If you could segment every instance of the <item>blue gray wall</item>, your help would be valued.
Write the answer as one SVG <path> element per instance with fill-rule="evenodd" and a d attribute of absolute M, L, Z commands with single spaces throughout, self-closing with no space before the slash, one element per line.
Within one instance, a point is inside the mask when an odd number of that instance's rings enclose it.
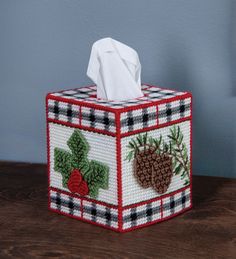
<path fill-rule="evenodd" d="M 192 91 L 194 98 L 194 122 L 193 127 L 194 139 L 194 174 L 200 174 L 236 177 L 236 125 L 235 121 L 236 95 L 235 77 L 236 69 L 236 34 L 235 25 L 236 1 L 224 0 L 101 0 L 0 0 L 0 111 L 1 115 L 0 130 L 0 160 L 9 160 L 39 162 L 46 162 L 45 127 L 45 117 L 44 98 L 47 92 L 59 89 L 83 86 L 92 82 L 86 77 L 86 70 L 92 43 L 100 38 L 110 36 L 131 46 L 138 51 L 142 65 L 142 81 L 166 87 Z"/>

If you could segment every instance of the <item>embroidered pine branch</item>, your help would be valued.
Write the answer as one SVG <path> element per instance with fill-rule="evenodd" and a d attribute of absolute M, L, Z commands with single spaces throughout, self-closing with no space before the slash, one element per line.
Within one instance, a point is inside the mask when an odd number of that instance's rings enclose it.
<path fill-rule="evenodd" d="M 130 149 L 125 159 L 129 161 L 134 160 L 134 172 L 137 179 L 140 185 L 145 188 L 152 186 L 160 193 L 164 193 L 169 185 L 172 177 L 172 172 L 177 175 L 181 173 L 181 179 L 185 181 L 183 185 L 188 185 L 190 181 L 189 170 L 190 172 L 190 164 L 186 145 L 183 141 L 184 136 L 179 127 L 174 126 L 170 130 L 170 135 L 167 136 L 170 140 L 167 144 L 163 139 L 161 134 L 159 138 L 148 137 L 147 132 L 143 135 L 139 135 L 135 138 L 131 139 L 127 147 Z M 164 178 L 167 184 L 165 186 L 162 181 Z M 164 174 L 163 168 L 165 168 L 165 172 Z M 160 173 L 160 169 L 162 170 Z"/>
<path fill-rule="evenodd" d="M 185 179 L 185 185 L 189 184 L 190 180 L 189 169 L 190 171 L 190 164 L 188 156 L 188 153 L 186 145 L 183 141 L 184 136 L 179 127 L 174 126 L 174 127 L 170 129 L 170 135 L 168 135 L 169 139 L 170 139 L 169 146 L 169 151 L 172 156 L 174 159 L 174 163 L 173 165 L 175 174 L 180 174 L 181 172 L 181 179 Z"/>
<path fill-rule="evenodd" d="M 165 152 L 165 144 L 162 139 L 162 137 L 161 135 L 159 139 L 156 139 L 152 137 L 148 137 L 146 132 L 145 134 L 141 135 L 140 134 L 135 138 L 137 139 L 132 139 L 129 143 L 127 147 L 130 149 L 131 149 L 128 153 L 127 157 L 124 159 L 127 160 L 130 162 L 134 157 L 138 153 L 144 150 L 145 151 L 150 148 L 153 153 L 155 152 L 159 154 L 161 154 Z"/>

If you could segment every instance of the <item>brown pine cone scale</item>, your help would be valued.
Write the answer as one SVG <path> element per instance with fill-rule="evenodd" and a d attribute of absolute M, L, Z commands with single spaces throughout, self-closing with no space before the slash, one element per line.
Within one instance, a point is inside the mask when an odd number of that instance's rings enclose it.
<path fill-rule="evenodd" d="M 169 155 L 165 154 L 161 154 L 160 156 L 159 154 L 158 161 L 159 161 L 158 165 L 154 163 L 151 180 L 153 188 L 160 194 L 162 194 L 166 192 L 169 187 L 172 177 L 172 159 Z"/>
<path fill-rule="evenodd" d="M 169 187 L 172 179 L 172 157 L 165 153 L 163 154 L 158 154 L 154 152 L 154 149 L 150 148 L 145 150 L 140 151 L 135 155 L 134 162 L 134 174 L 138 182 L 143 188 L 147 188 L 152 186 L 159 194 L 165 193 Z"/>
<path fill-rule="evenodd" d="M 143 188 L 147 188 L 152 186 L 152 169 L 153 161 L 152 157 L 154 150 L 149 148 L 150 149 L 139 151 L 136 155 L 134 161 L 134 174 L 138 182 Z"/>

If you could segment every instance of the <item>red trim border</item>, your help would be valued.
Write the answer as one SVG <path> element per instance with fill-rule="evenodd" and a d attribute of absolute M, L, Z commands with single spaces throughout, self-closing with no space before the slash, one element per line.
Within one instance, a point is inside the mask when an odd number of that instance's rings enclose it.
<path fill-rule="evenodd" d="M 123 213 L 122 204 L 123 204 L 122 197 L 122 172 L 121 153 L 121 138 L 120 117 L 120 113 L 117 112 L 115 115 L 116 127 L 117 132 L 116 139 L 116 150 L 117 168 L 117 188 L 118 206 L 118 228 L 121 232 L 122 228 L 122 211 Z"/>

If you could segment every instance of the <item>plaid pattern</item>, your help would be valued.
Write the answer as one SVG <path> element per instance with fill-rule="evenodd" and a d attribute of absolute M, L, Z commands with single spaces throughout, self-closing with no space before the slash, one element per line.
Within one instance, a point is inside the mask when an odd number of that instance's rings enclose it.
<path fill-rule="evenodd" d="M 88 220 L 94 222 L 111 227 L 116 228 L 118 228 L 118 211 L 117 209 L 109 208 L 103 205 L 97 204 L 93 202 L 87 201 L 83 201 L 83 218 Z"/>
<path fill-rule="evenodd" d="M 163 199 L 163 216 L 164 218 L 172 215 L 181 211 L 186 208 L 190 207 L 191 203 L 190 202 L 190 188 L 187 189 L 174 195 Z"/>
<path fill-rule="evenodd" d="M 191 98 L 187 98 L 185 99 L 181 99 L 176 101 L 170 102 L 164 104 L 160 104 L 158 107 L 158 114 L 159 124 L 161 124 L 177 120 L 182 118 L 189 117 L 191 114 L 191 106 L 190 108 L 191 102 Z"/>
<path fill-rule="evenodd" d="M 72 197 L 68 195 L 59 193 L 60 192 L 52 191 L 51 189 L 50 194 L 50 206 L 52 209 L 60 211 L 67 214 L 80 217 L 81 215 L 81 200 L 77 198 Z"/>
<path fill-rule="evenodd" d="M 70 90 L 66 90 L 58 92 L 52 93 L 53 96 L 58 96 L 68 99 L 70 99 L 85 100 L 91 98 L 96 98 L 96 88 L 92 87 L 81 87 L 83 88 L 78 88 Z"/>
<path fill-rule="evenodd" d="M 180 212 L 185 209 L 190 207 L 191 204 L 190 199 L 190 188 L 180 192 L 162 199 L 160 196 L 160 199 L 156 201 L 139 206 L 123 210 L 122 216 L 123 218 L 123 229 L 125 230 L 134 228 L 134 227 L 160 220 L 164 220 L 165 218 Z"/>
<path fill-rule="evenodd" d="M 48 100 L 48 118 L 57 120 L 65 122 L 69 122 L 71 123 L 78 124 L 79 122 L 79 116 L 80 106 L 63 102 L 61 102 L 53 100 Z"/>
<path fill-rule="evenodd" d="M 115 114 L 111 112 L 104 111 L 91 108 L 83 107 L 81 109 L 82 116 L 81 114 L 81 124 L 82 126 L 86 126 L 90 128 L 94 128 L 106 131 L 115 133 L 116 129 L 115 122 Z"/>
<path fill-rule="evenodd" d="M 58 96 L 62 97 L 66 99 L 73 99 L 85 102 L 86 103 L 91 103 L 108 107 L 111 107 L 115 109 L 118 109 L 126 107 L 134 106 L 147 103 L 151 104 L 154 100 L 155 101 L 171 98 L 175 96 L 180 96 L 186 93 L 187 92 L 179 92 L 172 90 L 163 89 L 158 87 L 142 85 L 142 90 L 144 94 L 144 97 L 139 98 L 125 101 L 110 101 L 99 99 L 96 98 L 96 86 L 84 87 L 71 90 L 67 90 L 50 94 L 52 96 Z"/>
<path fill-rule="evenodd" d="M 180 212 L 190 207 L 191 206 L 190 195 L 190 188 L 188 188 L 183 191 L 181 191 L 171 196 L 162 199 L 161 196 L 159 200 L 135 207 L 123 209 L 122 216 L 122 230 L 130 230 L 135 227 L 143 225 L 154 222 L 154 221 L 163 220 L 168 217 Z M 114 208 L 110 208 L 104 205 L 101 205 L 91 201 L 83 200 L 52 190 L 50 190 L 50 208 L 69 215 L 76 216 L 83 219 L 106 226 L 118 229 L 118 209 Z"/>
<path fill-rule="evenodd" d="M 72 197 L 68 194 L 63 194 L 59 192 L 51 190 L 50 191 L 50 208 L 51 208 L 60 212 L 74 216 L 80 217 L 90 221 L 111 227 L 116 228 L 118 228 L 118 209 L 110 208 L 109 207 L 92 202 L 84 200 L 82 200 L 78 198 Z M 81 205 L 82 203 L 82 207 L 81 209 Z"/>
<path fill-rule="evenodd" d="M 161 219 L 161 204 L 160 200 L 143 205 L 123 210 L 123 229 L 128 229 L 137 226 L 160 219 Z"/>
<path fill-rule="evenodd" d="M 157 124 L 157 115 L 156 106 L 152 106 L 146 108 L 135 110 L 128 111 L 121 114 L 121 133 L 130 132 L 134 130 L 147 128 L 151 126 L 153 126 Z"/>

